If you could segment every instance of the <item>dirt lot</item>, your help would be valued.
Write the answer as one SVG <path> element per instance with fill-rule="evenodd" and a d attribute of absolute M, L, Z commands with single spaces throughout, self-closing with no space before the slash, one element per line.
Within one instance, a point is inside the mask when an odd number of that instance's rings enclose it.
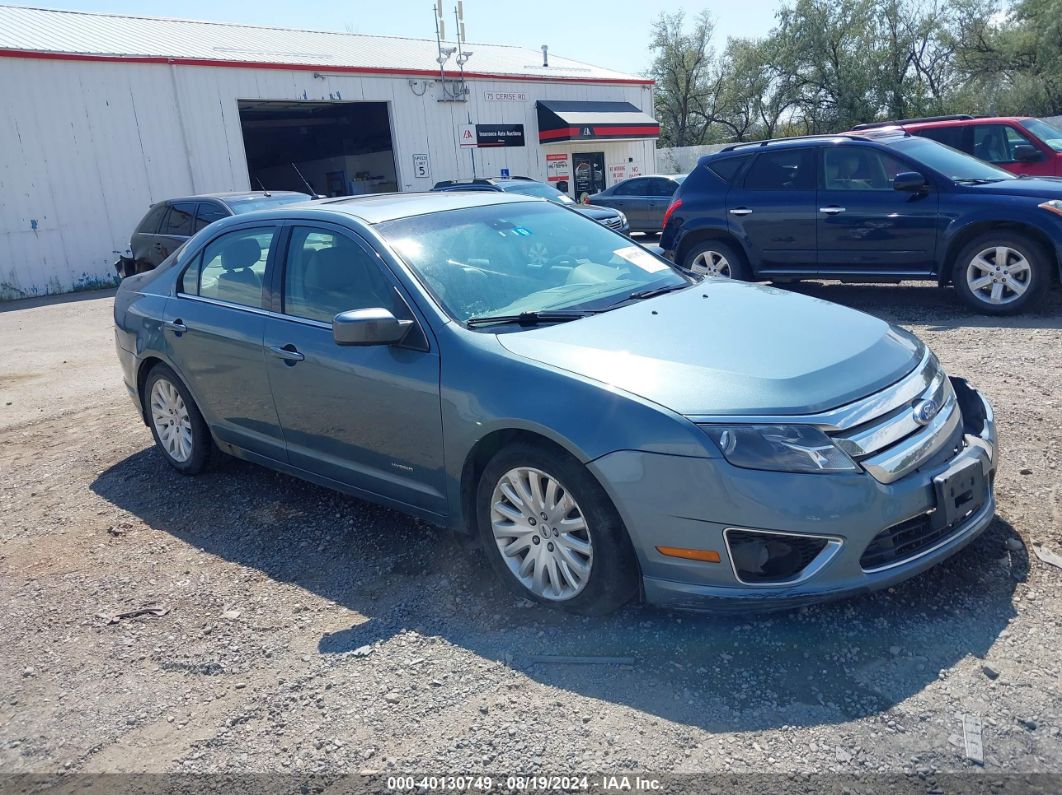
<path fill-rule="evenodd" d="M 750 771 L 939 772 L 965 770 L 962 715 L 983 720 L 984 771 L 1062 772 L 1062 572 L 1035 557 L 1033 543 L 1062 552 L 1062 292 L 1054 291 L 1039 314 L 1000 321 L 967 314 L 951 292 L 923 286 L 804 285 L 799 290 L 895 320 L 928 340 L 950 373 L 966 376 L 991 398 L 1001 424 L 1003 465 L 998 482 L 999 517 L 989 532 L 945 565 L 890 591 L 839 603 L 766 616 L 719 616 L 671 613 L 634 605 L 607 619 L 578 619 L 516 602 L 495 582 L 480 555 L 454 536 L 391 512 L 234 460 L 207 476 L 184 479 L 166 467 L 124 393 L 112 347 L 110 294 L 0 305 L 0 599 L 0 772 L 64 771 L 364 771 Z M 631 656 L 628 666 L 533 664 L 535 654 Z M 146 605 L 166 612 L 108 622 L 108 617 Z"/>

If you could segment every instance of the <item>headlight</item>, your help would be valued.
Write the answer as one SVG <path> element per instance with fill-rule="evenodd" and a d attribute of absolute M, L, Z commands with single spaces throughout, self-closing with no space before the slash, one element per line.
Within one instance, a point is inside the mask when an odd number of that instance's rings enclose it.
<path fill-rule="evenodd" d="M 619 217 L 621 226 L 625 226 L 628 224 L 628 220 L 624 213 L 618 212 Z"/>
<path fill-rule="evenodd" d="M 727 461 L 736 466 L 752 469 L 809 473 L 829 473 L 858 471 L 859 467 L 818 428 L 799 425 L 749 425 L 729 426 L 711 425 L 701 427 L 719 447 Z"/>
<path fill-rule="evenodd" d="M 1054 199 L 1043 202 L 1037 206 L 1040 208 L 1056 214 L 1062 216 L 1062 200 Z"/>

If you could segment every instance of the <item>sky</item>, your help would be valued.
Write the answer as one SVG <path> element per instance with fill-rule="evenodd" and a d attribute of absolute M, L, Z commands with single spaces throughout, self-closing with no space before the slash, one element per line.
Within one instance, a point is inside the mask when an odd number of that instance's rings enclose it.
<path fill-rule="evenodd" d="M 521 45 L 536 49 L 547 43 L 551 53 L 596 65 L 634 74 L 645 72 L 651 61 L 648 42 L 650 22 L 662 11 L 684 10 L 690 18 L 707 7 L 716 21 L 716 47 L 720 50 L 729 36 L 762 37 L 771 29 L 780 0 L 692 0 L 665 0 L 661 3 L 641 0 L 463 0 L 468 42 Z M 299 3 L 288 0 L 184 0 L 180 3 L 145 0 L 0 0 L 9 4 L 74 10 L 168 17 L 434 39 L 433 0 L 358 0 Z M 452 19 L 456 0 L 441 0 L 447 22 L 447 36 L 452 37 Z"/>

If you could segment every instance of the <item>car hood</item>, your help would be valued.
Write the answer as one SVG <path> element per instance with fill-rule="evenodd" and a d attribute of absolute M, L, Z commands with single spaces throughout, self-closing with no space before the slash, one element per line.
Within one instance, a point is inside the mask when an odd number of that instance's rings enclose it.
<path fill-rule="evenodd" d="M 573 208 L 573 209 L 595 220 L 600 220 L 615 217 L 618 213 L 616 209 L 593 205 L 585 205 L 581 204 Z"/>
<path fill-rule="evenodd" d="M 1062 178 L 1050 177 L 1033 177 L 1010 180 L 1004 180 L 1000 182 L 980 185 L 967 185 L 963 187 L 982 193 L 1028 197 L 1032 198 L 1053 199 L 1062 198 Z"/>
<path fill-rule="evenodd" d="M 902 378 L 914 368 L 924 353 L 924 345 L 911 335 L 868 315 L 828 302 L 771 287 L 709 279 L 690 288 L 575 321 L 498 335 L 499 343 L 513 354 L 599 381 L 686 415 L 735 414 L 799 414 L 823 411 L 869 395 Z"/>

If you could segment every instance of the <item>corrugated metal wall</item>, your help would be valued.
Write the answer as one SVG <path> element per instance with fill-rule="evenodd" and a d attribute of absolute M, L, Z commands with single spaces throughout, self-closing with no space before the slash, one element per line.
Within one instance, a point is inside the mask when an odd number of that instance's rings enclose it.
<path fill-rule="evenodd" d="M 537 145 L 536 99 L 625 100 L 652 114 L 651 91 L 646 86 L 471 80 L 468 103 L 439 102 L 439 85 L 405 78 L 340 74 L 317 77 L 310 71 L 0 58 L 0 94 L 5 108 L 0 125 L 0 300 L 113 284 L 116 252 L 127 250 L 130 233 L 151 203 L 176 195 L 250 189 L 237 103 L 239 99 L 378 101 L 390 103 L 397 172 L 402 190 L 426 190 L 437 180 L 472 176 L 472 155 L 458 146 L 457 131 L 467 123 L 523 123 L 528 146 L 474 150 L 477 174 L 494 176 L 505 166 L 514 173 L 545 180 L 545 152 L 603 151 L 608 165 L 634 160 L 644 172 L 654 168 L 654 142 L 587 142 L 547 147 Z M 430 179 L 413 179 L 413 154 L 429 154 Z M 512 102 L 487 101 L 484 92 L 522 92 L 528 100 Z"/>

